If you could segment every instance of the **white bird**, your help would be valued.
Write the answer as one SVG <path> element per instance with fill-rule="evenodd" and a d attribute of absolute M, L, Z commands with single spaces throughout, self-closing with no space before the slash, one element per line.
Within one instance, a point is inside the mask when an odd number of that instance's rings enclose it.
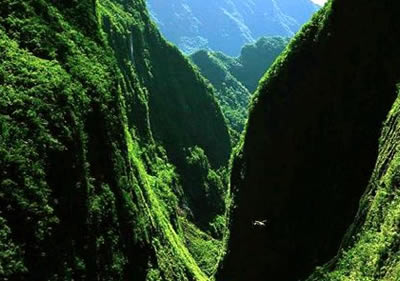
<path fill-rule="evenodd" d="M 267 220 L 259 221 L 255 220 L 254 222 L 253 220 L 253 226 L 261 227 L 265 227 L 267 222 Z"/>

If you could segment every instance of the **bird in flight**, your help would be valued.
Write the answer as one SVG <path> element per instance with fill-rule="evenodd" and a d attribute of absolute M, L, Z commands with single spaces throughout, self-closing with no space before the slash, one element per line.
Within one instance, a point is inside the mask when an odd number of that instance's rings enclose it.
<path fill-rule="evenodd" d="M 267 222 L 267 220 L 264 220 L 260 221 L 256 220 L 252 222 L 253 226 L 258 227 L 265 227 Z"/>

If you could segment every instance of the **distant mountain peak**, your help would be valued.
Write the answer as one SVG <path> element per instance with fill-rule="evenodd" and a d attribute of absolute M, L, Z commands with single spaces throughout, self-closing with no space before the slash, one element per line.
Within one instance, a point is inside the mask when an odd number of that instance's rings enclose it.
<path fill-rule="evenodd" d="M 309 0 L 225 0 L 205 1 L 195 0 L 191 1 L 181 0 L 162 1 L 148 0 L 148 5 L 154 20 L 159 26 L 164 36 L 179 47 L 184 52 L 190 54 L 200 49 L 208 49 L 216 51 L 221 51 L 231 56 L 238 56 L 243 45 L 253 43 L 262 36 L 293 36 L 320 6 Z"/>

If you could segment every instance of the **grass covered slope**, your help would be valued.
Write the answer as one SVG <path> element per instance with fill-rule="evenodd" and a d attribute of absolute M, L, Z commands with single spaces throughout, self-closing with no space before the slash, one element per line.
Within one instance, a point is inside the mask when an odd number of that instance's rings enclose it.
<path fill-rule="evenodd" d="M 365 190 L 378 154 L 378 141 L 382 123 L 395 100 L 396 84 L 400 80 L 399 61 L 397 46 L 399 30 L 395 13 L 399 5 L 391 1 L 337 1 L 333 0 L 314 16 L 311 22 L 304 27 L 266 74 L 252 103 L 244 139 L 235 157 L 232 170 L 231 185 L 237 206 L 233 211 L 229 252 L 225 260 L 218 280 L 296 280 L 304 278 L 318 265 L 322 265 L 335 255 L 346 230 L 353 220 L 357 211 L 359 199 Z M 256 221 L 268 220 L 266 227 L 253 226 Z"/>
<path fill-rule="evenodd" d="M 222 176 L 212 169 L 222 167 L 229 156 L 229 136 L 221 113 L 208 86 L 180 53 L 163 40 L 151 22 L 142 1 L 88 1 L 53 3 L 41 0 L 19 1 L 0 0 L 0 276 L 7 280 L 166 280 L 206 280 L 213 274 L 224 248 L 221 241 L 214 238 L 224 234 L 225 191 Z M 213 194 L 217 208 L 200 209 L 205 227 L 214 237 L 201 231 L 198 227 L 201 219 L 194 219 L 190 212 L 197 206 L 190 200 L 189 180 L 179 169 L 190 169 L 201 189 L 196 191 L 205 198 Z M 169 108 L 160 113 L 165 124 L 175 117 L 178 124 L 192 127 L 198 130 L 174 131 L 168 135 L 160 129 L 160 119 L 152 109 L 163 98 Z M 176 63 L 177 70 L 169 65 L 164 91 L 157 84 L 162 63 L 156 55 L 157 49 Z M 172 71 L 187 73 L 185 78 L 194 88 L 179 88 L 179 81 L 173 79 Z M 171 161 L 169 156 L 176 149 L 188 154 L 182 163 Z M 164 144 L 168 136 L 177 140 L 175 146 Z M 207 132 L 215 128 L 215 135 L 199 140 Z M 168 116 L 169 110 L 174 110 L 175 115 Z M 206 119 L 198 123 L 194 117 Z M 213 123 L 213 128 L 202 126 Z M 192 112 L 201 109 L 202 113 Z"/>
<path fill-rule="evenodd" d="M 400 101 L 398 97 L 383 126 L 378 159 L 367 189 L 361 200 L 360 208 L 353 224 L 345 238 L 339 255 L 327 265 L 317 270 L 308 280 L 321 281 L 325 280 L 334 281 L 365 280 L 381 280 L 394 281 L 400 279 L 400 241 L 399 236 L 400 228 L 400 196 L 399 192 L 400 178 L 400 141 Z"/>
<path fill-rule="evenodd" d="M 230 127 L 233 131 L 232 134 L 235 144 L 238 140 L 240 135 L 243 130 L 248 113 L 248 106 L 251 94 L 256 89 L 259 80 L 286 46 L 289 40 L 288 38 L 276 37 L 262 37 L 256 43 L 246 45 L 242 48 L 241 55 L 237 58 L 227 56 L 220 52 L 199 51 L 191 55 L 190 58 L 195 65 L 198 66 L 201 73 L 216 89 L 216 97 L 219 102 Z"/>

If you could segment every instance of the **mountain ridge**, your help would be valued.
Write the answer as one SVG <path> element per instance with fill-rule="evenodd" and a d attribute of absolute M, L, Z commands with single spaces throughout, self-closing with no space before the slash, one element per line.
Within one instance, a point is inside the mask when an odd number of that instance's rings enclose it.
<path fill-rule="evenodd" d="M 219 0 L 208 3 L 198 0 L 193 1 L 177 0 L 167 3 L 152 0 L 148 0 L 147 4 L 154 20 L 158 25 L 165 37 L 176 45 L 184 52 L 190 54 L 201 49 L 209 49 L 215 51 L 221 51 L 226 54 L 232 56 L 238 55 L 242 47 L 246 44 L 253 43 L 262 36 L 293 36 L 319 7 L 310 0 L 293 1 L 283 0 L 255 1 Z"/>
<path fill-rule="evenodd" d="M 289 41 L 289 38 L 275 37 L 263 37 L 253 44 L 248 44 L 243 47 L 239 57 L 230 57 L 220 52 L 214 52 L 202 50 L 195 53 L 189 57 L 194 64 L 198 67 L 201 73 L 216 88 L 216 97 L 219 102 L 231 130 L 232 139 L 234 144 L 238 143 L 239 136 L 243 130 L 248 114 L 247 110 L 252 93 L 256 90 L 259 80 L 268 69 L 276 58 L 283 50 Z"/>

